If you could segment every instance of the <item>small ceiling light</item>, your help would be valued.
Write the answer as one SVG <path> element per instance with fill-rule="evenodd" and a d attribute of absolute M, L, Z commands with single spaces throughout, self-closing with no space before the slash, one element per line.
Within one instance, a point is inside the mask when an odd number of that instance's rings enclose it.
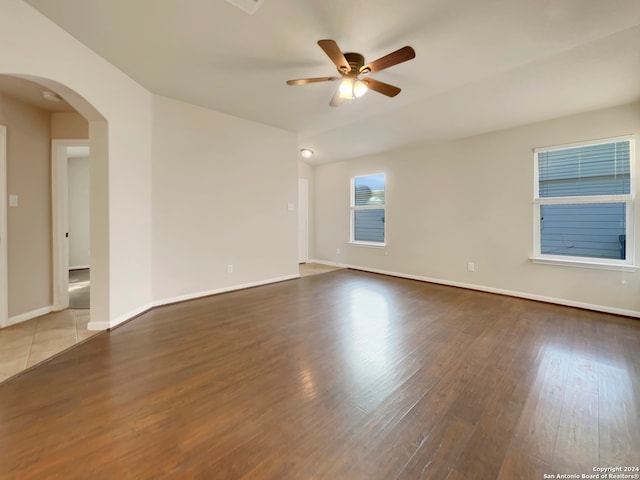
<path fill-rule="evenodd" d="M 306 159 L 309 159 L 314 153 L 312 150 L 304 148 L 306 149 L 300 149 L 301 156 Z"/>
<path fill-rule="evenodd" d="M 53 102 L 59 102 L 63 99 L 60 96 L 53 92 L 49 91 L 43 91 L 42 93 L 42 97 L 47 100 Z"/>
<path fill-rule="evenodd" d="M 249 14 L 254 14 L 263 1 L 264 0 L 226 0 L 231 4 L 239 8 Z"/>

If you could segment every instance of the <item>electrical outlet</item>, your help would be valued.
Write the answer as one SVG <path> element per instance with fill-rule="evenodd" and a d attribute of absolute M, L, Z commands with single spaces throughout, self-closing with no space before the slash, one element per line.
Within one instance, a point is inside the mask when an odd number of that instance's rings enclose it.
<path fill-rule="evenodd" d="M 467 267 L 468 272 L 475 272 L 475 263 L 473 262 L 468 262 Z"/>
<path fill-rule="evenodd" d="M 339 254 L 341 253 L 340 248 L 336 248 L 336 254 L 340 255 Z"/>
<path fill-rule="evenodd" d="M 228 264 L 227 267 L 227 272 L 229 273 L 233 273 L 233 264 Z"/>

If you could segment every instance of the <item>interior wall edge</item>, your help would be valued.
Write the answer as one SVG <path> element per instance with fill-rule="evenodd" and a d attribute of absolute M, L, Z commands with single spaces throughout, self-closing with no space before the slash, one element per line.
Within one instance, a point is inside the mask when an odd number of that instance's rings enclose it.
<path fill-rule="evenodd" d="M 149 302 L 116 318 L 109 321 L 90 321 L 87 325 L 87 329 L 91 331 L 111 329 L 136 318 L 136 317 L 145 313 L 153 308 L 153 304 Z"/>

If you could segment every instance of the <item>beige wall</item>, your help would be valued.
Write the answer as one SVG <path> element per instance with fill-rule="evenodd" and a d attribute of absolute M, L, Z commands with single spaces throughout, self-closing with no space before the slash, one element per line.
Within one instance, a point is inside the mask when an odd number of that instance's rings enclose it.
<path fill-rule="evenodd" d="M 8 318 L 49 307 L 52 303 L 51 211 L 50 142 L 50 113 L 31 106 L 11 97 L 0 94 L 0 123 L 7 125 L 7 194 L 18 195 L 18 207 L 8 207 L 7 217 L 8 235 Z"/>
<path fill-rule="evenodd" d="M 632 104 L 441 144 L 427 146 L 315 167 L 315 251 L 316 259 L 480 287 L 640 313 L 640 274 L 623 272 L 533 264 L 529 261 L 533 248 L 533 148 L 629 134 L 640 134 L 640 104 Z M 387 223 L 388 246 L 384 248 L 349 246 L 349 191 L 351 176 L 380 172 L 387 173 Z M 636 264 L 640 262 L 640 208 L 635 208 L 635 236 Z M 467 262 L 475 262 L 476 272 L 467 272 Z"/>
<path fill-rule="evenodd" d="M 76 112 L 56 112 L 51 114 L 51 139 L 89 139 L 89 128 L 87 120 L 78 113 Z"/>
<path fill-rule="evenodd" d="M 297 136 L 293 133 L 162 97 L 154 96 L 152 197 L 153 201 L 153 294 L 157 303 L 274 279 L 297 275 L 297 210 L 288 206 L 297 204 Z M 233 264 L 233 273 L 226 272 L 229 264 Z"/>

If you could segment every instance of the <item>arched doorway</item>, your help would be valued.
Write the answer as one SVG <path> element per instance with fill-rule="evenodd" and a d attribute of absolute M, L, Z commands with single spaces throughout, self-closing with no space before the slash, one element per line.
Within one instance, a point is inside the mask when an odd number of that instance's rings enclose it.
<path fill-rule="evenodd" d="M 59 213 L 60 188 L 56 188 L 56 170 L 50 163 L 55 156 L 51 154 L 51 139 L 55 137 L 54 122 L 50 122 L 52 126 L 50 136 L 47 140 L 48 155 L 46 159 L 47 165 L 48 184 L 43 190 L 41 182 L 42 171 L 33 188 L 46 191 L 41 195 L 49 195 L 48 207 L 42 203 L 38 204 L 39 226 L 33 233 L 33 237 L 47 237 L 49 252 L 49 265 L 43 266 L 44 272 L 31 273 L 35 279 L 34 283 L 42 286 L 44 282 L 42 275 L 48 276 L 47 283 L 50 294 L 49 301 L 40 301 L 39 308 L 24 308 L 23 304 L 10 309 L 16 288 L 22 288 L 25 283 L 18 282 L 13 295 L 9 295 L 12 283 L 11 269 L 5 264 L 1 273 L 7 277 L 5 282 L 0 282 L 0 327 L 16 324 L 43 313 L 66 307 L 65 302 L 59 303 L 57 293 L 61 285 L 58 279 L 68 277 L 68 262 L 61 262 L 59 256 L 63 249 L 66 239 L 66 231 L 57 224 L 57 213 Z M 82 140 L 87 146 L 96 141 L 98 154 L 102 150 L 102 165 L 98 162 L 97 168 L 98 172 L 105 170 L 106 156 L 106 121 L 88 102 L 71 90 L 45 79 L 15 75 L 1 75 L 10 91 L 0 85 L 0 93 L 13 98 L 10 103 L 13 107 L 13 115 L 17 104 L 31 105 L 33 111 L 37 110 L 57 112 L 66 110 L 53 108 L 38 108 L 38 102 L 43 102 L 42 92 L 49 92 L 66 104 L 74 104 L 80 108 L 72 107 L 68 109 L 84 121 L 85 134 Z M 11 200 L 8 205 L 0 205 L 4 215 L 0 215 L 0 224 L 8 225 L 7 211 L 14 208 L 13 214 L 33 203 L 32 192 L 25 190 L 25 181 L 9 183 L 9 188 L 3 198 Z M 24 138 L 16 138 L 24 135 L 29 118 L 24 119 L 10 114 L 8 118 L 0 118 L 0 124 L 8 123 L 8 136 L 6 128 L 4 137 L 9 139 L 9 156 L 5 155 L 7 148 L 0 152 L 8 160 L 18 140 L 25 142 Z M 17 249 L 12 252 L 11 234 L 0 236 L 0 245 L 15 265 L 19 256 L 24 254 L 24 250 Z M 96 279 L 107 278 L 107 273 L 104 263 L 98 261 L 93 272 Z M 91 194 L 91 202 L 106 210 L 106 199 Z M 101 245 L 108 244 L 98 236 L 95 251 L 99 258 L 104 256 Z M 94 183 L 98 185 L 98 193 L 106 191 L 102 186 L 107 177 L 98 177 Z M 107 281 L 97 281 L 96 298 L 104 298 L 106 294 L 100 292 L 100 284 L 104 287 Z M 42 227 L 42 217 L 48 217 L 47 233 L 43 236 Z M 5 185 L 7 178 L 7 169 L 0 174 Z M 26 232 L 26 244 L 30 241 L 29 232 Z M 6 147 L 7 141 L 1 142 L 0 147 Z M 16 169 L 14 164 L 11 172 L 14 177 Z M 23 281 L 26 274 L 20 271 Z M 29 95 L 38 97 L 29 99 Z M 20 241 L 14 241 L 14 245 Z M 101 223 L 99 218 L 97 224 Z"/>

